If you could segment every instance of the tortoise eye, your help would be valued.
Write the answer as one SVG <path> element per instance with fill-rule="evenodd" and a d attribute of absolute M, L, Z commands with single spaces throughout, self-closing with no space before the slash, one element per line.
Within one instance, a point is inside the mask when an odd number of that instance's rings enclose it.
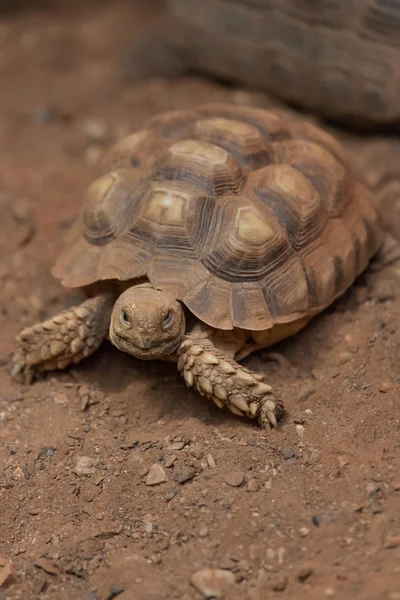
<path fill-rule="evenodd" d="M 120 316 L 121 323 L 125 326 L 130 326 L 130 319 L 128 315 L 125 311 L 121 311 Z"/>
<path fill-rule="evenodd" d="M 164 329 L 168 329 L 172 324 L 174 320 L 174 314 L 172 311 L 168 311 L 163 320 L 163 327 Z"/>

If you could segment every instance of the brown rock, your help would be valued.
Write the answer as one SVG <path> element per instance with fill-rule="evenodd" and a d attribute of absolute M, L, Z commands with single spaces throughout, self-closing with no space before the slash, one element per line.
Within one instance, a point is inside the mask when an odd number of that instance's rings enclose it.
<path fill-rule="evenodd" d="M 244 480 L 244 473 L 241 471 L 233 471 L 229 473 L 227 473 L 224 477 L 224 482 L 233 487 L 239 487 L 243 484 Z"/>
<path fill-rule="evenodd" d="M 255 478 L 250 478 L 247 485 L 247 488 L 249 492 L 258 492 L 260 488 L 260 486 L 259 481 Z"/>
<path fill-rule="evenodd" d="M 298 567 L 297 572 L 297 579 L 301 582 L 305 582 L 314 572 L 314 568 L 312 564 L 306 563 L 304 563 Z"/>
<path fill-rule="evenodd" d="M 47 573 L 51 575 L 55 575 L 59 572 L 57 567 L 55 563 L 51 560 L 42 556 L 34 561 L 34 565 Z"/>
<path fill-rule="evenodd" d="M 174 476 L 175 478 L 178 483 L 182 484 L 194 478 L 196 474 L 196 470 L 191 466 L 187 465 L 177 465 L 174 469 Z"/>
<path fill-rule="evenodd" d="M 158 463 L 154 463 L 150 468 L 145 482 L 147 486 L 152 486 L 159 485 L 169 480 L 163 468 Z"/>
<path fill-rule="evenodd" d="M 199 571 L 198 571 L 192 575 L 191 580 L 192 585 L 207 599 L 229 598 L 229 590 L 235 582 L 235 575 L 229 571 L 220 569 L 204 569 Z"/>
<path fill-rule="evenodd" d="M 78 477 L 84 476 L 88 476 L 92 475 L 93 471 L 94 460 L 92 458 L 85 456 L 79 456 L 76 461 L 73 471 Z"/>
<path fill-rule="evenodd" d="M 16 574 L 16 570 L 14 565 L 11 561 L 6 564 L 0 570 L 0 590 L 6 589 L 17 581 Z"/>

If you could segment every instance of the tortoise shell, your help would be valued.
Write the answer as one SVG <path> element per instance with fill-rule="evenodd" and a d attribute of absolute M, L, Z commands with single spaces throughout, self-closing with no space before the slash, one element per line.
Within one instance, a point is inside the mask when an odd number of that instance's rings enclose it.
<path fill-rule="evenodd" d="M 160 115 L 148 121 L 142 130 L 120 141 L 104 159 L 102 175 L 89 187 L 82 211 L 69 236 L 68 245 L 52 271 L 68 287 L 87 286 L 101 280 L 130 281 L 146 277 L 153 286 L 170 293 L 205 323 L 220 329 L 240 328 L 258 331 L 320 312 L 349 287 L 381 245 L 382 233 L 367 190 L 350 171 L 343 148 L 334 138 L 311 123 L 296 121 L 286 113 L 216 104 L 202 106 L 190 111 L 178 111 Z"/>
<path fill-rule="evenodd" d="M 275 93 L 281 97 L 329 117 L 364 124 L 398 123 L 400 116 L 399 99 L 400 91 L 400 0 L 223 0 L 203 0 L 197 3 L 184 0 L 166 0 L 169 19 L 168 31 L 171 43 L 191 66 L 226 78 L 249 83 Z"/>

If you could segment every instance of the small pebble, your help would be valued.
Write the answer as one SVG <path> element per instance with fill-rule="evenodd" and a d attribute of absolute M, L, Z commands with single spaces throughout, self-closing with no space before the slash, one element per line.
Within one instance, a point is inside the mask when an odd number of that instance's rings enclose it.
<path fill-rule="evenodd" d="M 392 387 L 391 383 L 389 382 L 383 382 L 379 384 L 378 388 L 381 393 L 387 393 Z"/>
<path fill-rule="evenodd" d="M 206 458 L 207 463 L 209 467 L 209 468 L 214 469 L 216 468 L 216 464 L 214 459 L 211 453 L 207 454 L 205 458 Z"/>
<path fill-rule="evenodd" d="M 400 547 L 400 536 L 396 536 L 390 535 L 392 536 L 388 536 L 385 541 L 385 548 L 388 549 L 394 549 Z"/>
<path fill-rule="evenodd" d="M 302 440 L 304 436 L 304 430 L 305 432 L 304 426 L 300 424 L 297 424 L 296 427 L 296 432 L 299 436 Z"/>
<path fill-rule="evenodd" d="M 324 592 L 325 597 L 330 598 L 334 597 L 336 593 L 335 589 L 331 587 L 329 587 L 325 589 Z"/>
<path fill-rule="evenodd" d="M 13 471 L 12 475 L 12 479 L 15 480 L 21 480 L 25 478 L 24 471 L 19 466 Z"/>
<path fill-rule="evenodd" d="M 305 582 L 314 572 L 314 568 L 311 564 L 305 563 L 304 563 L 298 567 L 297 572 L 297 579 L 301 582 Z"/>
<path fill-rule="evenodd" d="M 229 590 L 235 583 L 235 575 L 228 570 L 216 569 L 204 569 L 198 571 L 192 575 L 191 580 L 192 585 L 202 594 L 204 598 L 209 599 L 229 598 Z"/>
<path fill-rule="evenodd" d="M 165 467 L 167 468 L 171 468 L 174 464 L 176 462 L 177 458 L 175 454 L 168 455 L 165 461 Z"/>
<path fill-rule="evenodd" d="M 250 478 L 247 485 L 247 488 L 249 492 L 258 492 L 260 488 L 260 484 L 258 480 L 255 478 Z"/>
<path fill-rule="evenodd" d="M 7 589 L 11 585 L 16 582 L 16 570 L 12 562 L 8 562 L 7 564 L 0 569 L 0 589 Z"/>
<path fill-rule="evenodd" d="M 159 485 L 168 481 L 167 475 L 161 465 L 155 462 L 150 468 L 148 474 L 146 478 L 145 484 L 148 486 L 152 486 Z"/>
<path fill-rule="evenodd" d="M 244 481 L 244 473 L 241 471 L 233 471 L 229 473 L 228 473 L 224 476 L 224 480 L 229 486 L 234 487 L 238 487 L 242 485 Z"/>
<path fill-rule="evenodd" d="M 209 531 L 206 525 L 202 524 L 201 524 L 199 528 L 199 537 L 203 538 L 208 536 Z"/>
<path fill-rule="evenodd" d="M 93 473 L 93 469 L 94 461 L 92 458 L 85 456 L 81 456 L 77 458 L 73 471 L 77 476 L 89 476 Z"/>
<path fill-rule="evenodd" d="M 192 467 L 188 465 L 177 465 L 174 469 L 174 477 L 178 483 L 183 484 L 188 481 L 194 478 L 196 474 L 196 470 Z"/>
<path fill-rule="evenodd" d="M 172 443 L 167 446 L 167 450 L 170 451 L 177 451 L 182 450 L 185 446 L 186 445 L 184 441 L 178 441 Z"/>
<path fill-rule="evenodd" d="M 310 533 L 310 529 L 308 527 L 304 526 L 299 529 L 299 533 L 301 537 L 307 537 Z"/>

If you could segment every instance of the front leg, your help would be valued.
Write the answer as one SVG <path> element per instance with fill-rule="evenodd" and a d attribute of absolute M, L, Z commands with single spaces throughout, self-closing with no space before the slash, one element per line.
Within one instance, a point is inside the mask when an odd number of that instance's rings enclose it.
<path fill-rule="evenodd" d="M 188 387 L 195 387 L 200 394 L 213 400 L 221 408 L 226 405 L 233 413 L 253 419 L 256 418 L 263 427 L 276 426 L 279 419 L 283 413 L 283 404 L 280 398 L 273 393 L 270 385 L 265 382 L 264 376 L 253 372 L 238 363 L 215 347 L 209 339 L 199 336 L 190 334 L 185 337 L 178 350 L 179 359 L 178 368 L 182 374 Z"/>
<path fill-rule="evenodd" d="M 68 309 L 45 321 L 24 329 L 20 333 L 16 338 L 15 345 L 15 350 L 12 356 L 10 372 L 12 378 L 20 382 L 31 383 L 37 373 L 58 369 L 63 369 L 72 363 L 76 363 L 93 353 L 100 345 L 106 336 L 109 326 L 111 313 L 115 298 L 112 294 L 100 294 L 85 301 L 81 305 Z"/>

